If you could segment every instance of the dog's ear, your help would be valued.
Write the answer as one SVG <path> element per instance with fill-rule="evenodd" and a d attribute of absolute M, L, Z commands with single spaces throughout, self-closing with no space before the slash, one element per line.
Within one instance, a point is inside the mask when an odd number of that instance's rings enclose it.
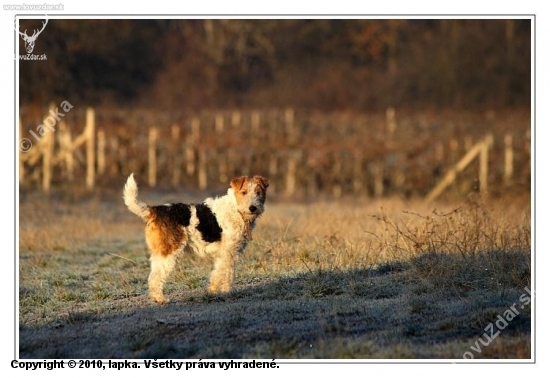
<path fill-rule="evenodd" d="M 254 176 L 253 178 L 256 183 L 264 190 L 269 186 L 269 180 L 261 176 Z"/>
<path fill-rule="evenodd" d="M 238 191 L 241 189 L 248 178 L 247 176 L 242 176 L 240 177 L 232 179 L 230 184 L 232 188 L 236 191 Z"/>

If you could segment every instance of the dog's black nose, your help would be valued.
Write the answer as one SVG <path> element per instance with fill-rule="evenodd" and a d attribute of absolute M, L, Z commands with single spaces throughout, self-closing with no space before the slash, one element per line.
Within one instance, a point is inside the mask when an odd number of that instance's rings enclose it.
<path fill-rule="evenodd" d="M 257 208 L 256 206 L 252 205 L 249 207 L 249 211 L 252 213 L 256 212 Z"/>

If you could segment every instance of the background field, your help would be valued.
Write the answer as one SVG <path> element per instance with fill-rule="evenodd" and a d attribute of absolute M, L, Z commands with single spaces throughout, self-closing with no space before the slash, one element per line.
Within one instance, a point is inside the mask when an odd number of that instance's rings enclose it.
<path fill-rule="evenodd" d="M 206 288 L 211 262 L 190 256 L 182 258 L 166 290 L 173 302 L 162 307 L 151 303 L 146 294 L 148 263 L 141 221 L 125 209 L 118 193 L 91 196 L 63 193 L 47 196 L 33 192 L 22 192 L 20 207 L 19 313 L 20 358 L 336 358 L 461 358 L 467 350 L 477 358 L 531 358 L 531 306 L 520 309 L 520 297 L 531 284 L 531 225 L 529 196 L 519 196 L 484 202 L 474 195 L 461 202 L 427 207 L 419 202 L 393 199 L 301 203 L 267 202 L 267 209 L 255 232 L 254 239 L 239 262 L 234 289 L 229 295 L 207 295 Z M 516 302 L 519 313 L 488 347 L 479 343 L 485 329 Z M 155 191 L 143 190 L 142 197 L 152 204 L 171 200 L 194 201 L 202 197 Z M 480 354 L 469 348 L 477 342 L 482 348 Z"/>

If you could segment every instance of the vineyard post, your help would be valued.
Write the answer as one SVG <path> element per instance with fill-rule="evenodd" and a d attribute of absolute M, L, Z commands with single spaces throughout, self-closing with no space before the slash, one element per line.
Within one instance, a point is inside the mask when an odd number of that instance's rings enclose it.
<path fill-rule="evenodd" d="M 396 122 L 395 115 L 396 113 L 394 108 L 393 107 L 389 107 L 386 111 L 386 126 L 389 138 L 392 140 L 396 130 Z"/>
<path fill-rule="evenodd" d="M 54 131 L 48 131 L 43 137 L 41 142 L 43 145 L 43 166 L 42 187 L 45 192 L 49 192 L 51 188 L 51 184 L 53 169 L 53 162 L 54 146 L 55 138 Z M 50 114 L 55 113 L 55 104 L 51 102 L 49 109 Z"/>
<path fill-rule="evenodd" d="M 207 151 L 204 149 L 199 149 L 198 152 L 198 181 L 199 189 L 204 191 L 207 187 L 207 163 L 206 165 L 207 157 Z"/>
<path fill-rule="evenodd" d="M 180 129 L 179 125 L 175 124 L 171 126 L 172 148 L 172 159 L 173 163 L 172 176 L 172 184 L 175 188 L 179 185 L 181 172 L 179 146 L 180 148 Z"/>
<path fill-rule="evenodd" d="M 86 125 L 85 129 L 86 137 L 86 162 L 87 166 L 86 181 L 86 186 L 88 190 L 92 190 L 94 188 L 95 180 L 95 113 L 94 108 L 88 107 L 86 111 Z"/>
<path fill-rule="evenodd" d="M 197 116 L 191 119 L 191 131 L 188 135 L 186 139 L 186 146 L 185 150 L 186 162 L 186 172 L 188 176 L 193 176 L 195 172 L 196 168 L 196 164 L 194 147 L 198 139 L 200 125 L 200 121 Z"/>
<path fill-rule="evenodd" d="M 228 183 L 228 171 L 227 162 L 228 158 L 227 154 L 223 154 L 223 151 L 219 150 L 218 159 L 219 167 L 218 165 L 219 181 L 221 183 Z M 227 138 L 224 138 L 224 131 L 225 127 L 223 114 L 217 114 L 215 118 L 215 128 L 218 141 L 219 140 L 227 140 Z"/>
<path fill-rule="evenodd" d="M 482 147 L 480 151 L 480 161 L 479 174 L 480 192 L 484 195 L 486 195 L 488 191 L 488 184 L 489 162 L 489 150 L 493 143 L 493 136 L 488 134 L 482 143 Z"/>
<path fill-rule="evenodd" d="M 105 136 L 105 132 L 103 129 L 99 129 L 97 135 L 97 166 L 98 174 L 103 175 L 105 171 L 106 161 L 105 155 L 106 141 Z"/>
<path fill-rule="evenodd" d="M 508 133 L 504 138 L 505 146 L 505 160 L 504 179 L 504 183 L 507 188 L 511 186 L 514 167 L 513 166 L 514 155 L 513 146 L 513 140 L 512 135 Z"/>
<path fill-rule="evenodd" d="M 287 161 L 288 167 L 287 165 L 286 188 L 286 196 L 290 197 L 294 196 L 296 188 L 296 177 L 297 169 L 300 157 L 300 151 L 292 151 L 288 157 Z"/>
<path fill-rule="evenodd" d="M 158 127 L 153 127 L 149 129 L 148 148 L 148 180 L 149 186 L 154 187 L 156 186 L 157 170 L 156 147 L 157 142 L 158 138 Z"/>
<path fill-rule="evenodd" d="M 59 127 L 60 139 L 60 144 L 61 150 L 64 155 L 67 172 L 67 177 L 69 181 L 74 181 L 74 160 L 72 144 L 72 135 L 70 130 L 65 121 L 61 119 Z"/>

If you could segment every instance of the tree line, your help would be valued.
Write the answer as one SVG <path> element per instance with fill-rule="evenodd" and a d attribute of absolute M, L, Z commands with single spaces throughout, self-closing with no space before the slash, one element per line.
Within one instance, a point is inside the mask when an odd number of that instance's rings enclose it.
<path fill-rule="evenodd" d="M 46 54 L 48 60 L 34 61 L 20 60 L 19 67 L 21 105 L 43 106 L 51 101 L 65 101 L 97 106 L 139 106 L 163 110 L 178 109 L 245 107 L 292 107 L 312 109 L 365 111 L 385 109 L 389 106 L 414 109 L 429 108 L 474 109 L 525 107 L 530 105 L 531 78 L 531 21 L 519 19 L 420 19 L 354 20 L 316 19 L 230 20 L 208 19 L 200 20 L 52 19 L 36 41 L 34 54 Z M 19 30 L 41 29 L 43 20 L 20 20 Z M 20 53 L 25 54 L 25 42 L 20 38 Z"/>

